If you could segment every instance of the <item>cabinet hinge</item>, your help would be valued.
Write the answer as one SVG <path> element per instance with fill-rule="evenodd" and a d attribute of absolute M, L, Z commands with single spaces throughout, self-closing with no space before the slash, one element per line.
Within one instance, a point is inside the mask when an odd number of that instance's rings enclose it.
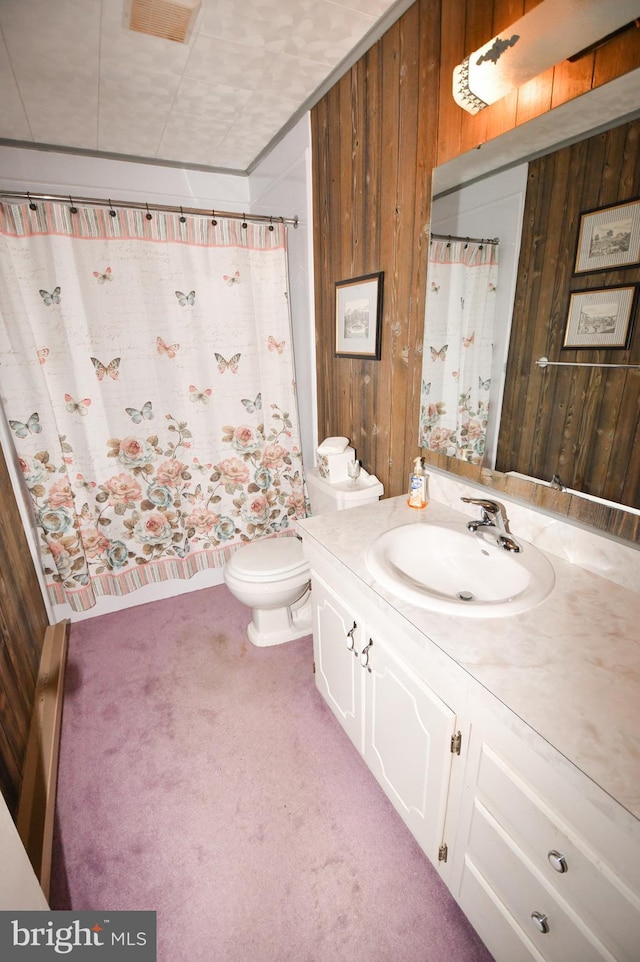
<path fill-rule="evenodd" d="M 438 852 L 438 862 L 446 862 L 448 855 L 448 847 L 446 843 L 440 846 Z"/>
<path fill-rule="evenodd" d="M 460 731 L 458 731 L 453 735 L 451 737 L 451 747 L 450 749 L 452 754 L 460 755 L 461 751 L 462 735 Z"/>
<path fill-rule="evenodd" d="M 316 672 L 316 666 L 315 659 L 312 664 L 312 670 L 315 675 Z"/>

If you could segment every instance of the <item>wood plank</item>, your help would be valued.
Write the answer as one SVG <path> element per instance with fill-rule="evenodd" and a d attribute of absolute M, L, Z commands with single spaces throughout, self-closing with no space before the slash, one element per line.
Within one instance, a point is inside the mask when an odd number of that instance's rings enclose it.
<path fill-rule="evenodd" d="M 535 325 L 540 335 L 535 338 L 533 360 L 543 355 L 553 359 L 558 358 L 563 341 L 565 325 L 567 279 L 571 274 L 566 251 L 565 225 L 567 220 L 571 193 L 569 178 L 572 171 L 570 153 L 566 151 L 556 153 L 542 169 L 546 171 L 546 181 L 551 189 L 543 192 L 538 221 L 539 238 L 538 251 L 542 267 L 537 302 L 533 308 L 535 317 L 544 318 L 546 322 Z M 558 416 L 559 407 L 556 387 L 562 382 L 563 371 L 555 368 L 547 368 L 540 373 L 536 416 L 529 431 L 530 443 L 527 469 L 524 473 L 549 481 L 560 469 L 560 451 L 563 440 L 563 422 Z M 571 180 L 571 185 L 575 185 L 579 179 L 579 172 Z M 555 411 L 555 417 L 548 417 L 548 411 Z M 525 323 L 530 323 L 530 319 L 523 319 Z"/>
<path fill-rule="evenodd" d="M 417 417 L 415 433 L 407 451 L 407 437 L 408 397 L 413 398 L 413 388 L 409 372 L 410 355 L 416 356 L 410 339 L 415 260 L 417 256 L 418 240 L 416 226 L 416 169 L 419 93 L 418 86 L 411 78 L 419 77 L 420 47 L 420 22 L 418 5 L 414 5 L 401 20 L 400 32 L 399 141 L 400 149 L 397 197 L 397 259 L 403 270 L 398 270 L 396 324 L 392 349 L 393 379 L 391 448 L 396 453 L 390 477 L 391 488 L 399 494 L 406 490 L 408 463 L 418 452 L 417 433 Z M 411 412 L 411 420 L 418 414 L 415 407 Z M 415 363 L 411 363 L 411 375 L 415 375 Z"/>
<path fill-rule="evenodd" d="M 15 819 L 19 797 L 40 653 L 48 620 L 37 577 L 13 492 L 4 453 L 0 450 L 0 512 L 2 519 L 0 538 L 0 750 L 2 757 L 0 768 L 0 787 L 10 812 Z"/>
<path fill-rule="evenodd" d="M 595 51 L 594 59 L 593 86 L 597 87 L 637 68 L 640 61 L 640 30 L 638 26 L 639 21 L 636 20 L 635 24 L 631 24 L 625 32 L 613 38 Z"/>
<path fill-rule="evenodd" d="M 463 111 L 463 118 L 460 142 L 460 151 L 464 153 L 477 147 L 496 135 L 493 131 L 502 132 L 505 128 L 499 119 L 504 111 L 504 100 L 473 115 Z M 477 4 L 467 3 L 465 20 L 464 57 L 468 56 L 491 39 L 494 35 L 493 10 L 493 2 Z M 494 124 L 491 134 L 487 128 L 490 122 Z"/>
<path fill-rule="evenodd" d="M 380 249 L 382 226 L 384 216 L 381 208 L 382 148 L 382 131 L 383 117 L 381 107 L 381 92 L 383 84 L 382 53 L 381 44 L 376 44 L 364 58 L 365 78 L 365 108 L 361 135 L 364 141 L 365 165 L 363 173 L 362 192 L 366 214 L 367 228 L 364 252 L 367 274 L 382 270 Z M 363 389 L 362 406 L 362 421 L 359 425 L 358 438 L 358 456 L 369 473 L 378 475 L 379 467 L 378 436 L 376 427 L 377 409 L 377 369 L 381 362 L 363 362 L 360 371 Z M 387 277 L 383 277 L 383 305 L 386 299 L 385 284 Z M 386 482 L 386 469 L 383 475 Z"/>
<path fill-rule="evenodd" d="M 430 235 L 429 228 L 431 213 L 431 190 L 432 170 L 435 165 L 435 158 L 437 119 L 437 94 L 438 74 L 436 68 L 438 50 L 434 39 L 437 35 L 437 24 L 433 8 L 420 7 L 420 34 L 421 38 L 418 93 L 419 93 L 414 183 L 416 197 L 414 231 L 415 252 L 413 262 L 408 337 L 409 350 L 408 363 L 408 383 L 404 446 L 408 462 L 418 443 L 418 428 L 420 409 L 428 260 Z"/>
<path fill-rule="evenodd" d="M 525 200 L 524 224 L 506 378 L 505 402 L 502 409 L 510 415 L 502 419 L 496 467 L 501 471 L 518 470 L 525 474 L 533 473 L 522 468 L 524 461 L 528 464 L 538 425 L 540 398 L 547 389 L 541 370 L 533 364 L 536 358 L 546 354 L 546 329 L 529 323 L 529 318 L 535 315 L 541 301 L 548 295 L 543 286 L 546 265 L 545 258 L 545 245 L 547 237 L 547 216 L 553 185 L 553 176 L 544 176 L 548 168 L 554 166 L 554 158 L 546 157 L 529 168 L 527 194 Z M 513 412 L 518 412 L 518 416 L 513 418 Z"/>
<path fill-rule="evenodd" d="M 381 213 L 379 246 L 380 266 L 384 271 L 384 297 L 382 335 L 382 362 L 369 362 L 376 367 L 370 373 L 376 381 L 376 402 L 375 419 L 371 429 L 376 431 L 376 458 L 375 473 L 384 483 L 386 496 L 397 494 L 392 480 L 394 467 L 391 448 L 395 337 L 394 331 L 398 309 L 397 274 L 400 267 L 398 260 L 398 182 L 400 174 L 400 139 L 399 98 L 401 62 L 400 20 L 385 34 L 381 42 L 382 76 L 380 108 L 382 117 L 380 165 L 380 199 Z M 402 452 L 398 451 L 398 459 L 402 459 Z"/>
<path fill-rule="evenodd" d="M 551 109 L 555 79 L 555 73 L 554 68 L 550 68 L 519 87 L 515 95 L 517 102 L 515 112 L 515 121 L 507 129 L 524 124 L 546 112 Z"/>
<path fill-rule="evenodd" d="M 46 629 L 37 683 L 17 820 L 17 829 L 46 898 L 49 897 L 56 792 L 68 630 L 69 622 L 65 620 Z"/>
<path fill-rule="evenodd" d="M 368 203 L 364 196 L 365 170 L 366 86 L 365 80 L 366 70 L 362 58 L 353 68 L 352 96 L 350 105 L 351 119 L 351 195 L 351 208 L 353 215 L 351 223 L 353 262 L 353 276 L 362 276 L 370 273 L 368 266 L 366 252 L 368 228 L 367 219 Z M 361 460 L 361 438 L 365 424 L 364 411 L 366 404 L 367 387 L 363 361 L 353 360 L 351 364 L 352 372 L 352 388 L 350 394 L 349 422 L 352 426 L 348 435 L 357 457 Z"/>
<path fill-rule="evenodd" d="M 339 192 L 339 239 L 336 245 L 337 261 L 334 265 L 333 283 L 361 275 L 354 245 L 353 148 L 353 120 L 351 107 L 357 85 L 353 80 L 357 70 L 354 66 L 338 85 L 339 103 L 339 117 L 337 147 L 338 166 L 334 179 L 333 190 Z M 334 362 L 334 378 L 337 387 L 332 396 L 334 430 L 330 434 L 351 437 L 354 423 L 353 402 L 354 394 L 353 387 L 357 362 L 351 359 L 337 358 Z"/>
<path fill-rule="evenodd" d="M 633 377 L 633 372 L 621 370 L 607 371 L 604 367 L 601 371 L 601 382 L 598 388 L 598 405 L 596 419 L 597 427 L 588 444 L 589 457 L 586 464 L 583 490 L 587 493 L 599 492 L 601 497 L 622 504 L 626 476 L 629 470 L 636 425 L 633 414 L 637 416 L 637 393 L 630 390 L 627 380 Z"/>
<path fill-rule="evenodd" d="M 440 49 L 439 62 L 440 79 L 438 88 L 439 118 L 436 147 L 438 164 L 444 163 L 448 160 L 462 153 L 462 128 L 467 115 L 455 102 L 452 95 L 452 77 L 454 67 L 461 62 L 469 51 L 465 50 L 465 33 L 467 0 L 452 0 L 441 5 Z"/>
<path fill-rule="evenodd" d="M 555 361 L 571 359 L 563 349 L 569 298 L 568 291 L 572 275 L 578 226 L 573 215 L 582 198 L 587 145 L 583 142 L 554 155 L 553 188 L 550 198 L 546 226 L 545 256 L 553 267 L 553 273 L 548 282 L 554 291 L 550 307 L 539 304 L 534 316 L 539 319 L 550 317 L 546 325 L 541 322 L 538 326 L 547 327 L 547 344 L 542 354 Z M 569 425 L 577 427 L 583 406 L 575 403 L 575 392 L 580 390 L 581 376 L 578 369 L 549 367 L 542 372 L 542 380 L 548 387 L 539 409 L 539 441 L 526 473 L 551 481 L 556 473 L 566 485 L 573 486 L 576 443 Z"/>
<path fill-rule="evenodd" d="M 585 55 L 575 62 L 566 60 L 554 67 L 551 103 L 552 109 L 582 94 L 592 86 L 595 57 L 592 53 Z"/>
<path fill-rule="evenodd" d="M 513 128 L 517 124 L 520 90 L 513 90 L 487 111 L 485 139 L 490 140 Z M 493 20 L 491 34 L 486 38 L 485 42 L 492 36 L 498 36 L 502 35 L 527 12 L 527 4 L 521 0 L 494 0 L 493 7 Z"/>

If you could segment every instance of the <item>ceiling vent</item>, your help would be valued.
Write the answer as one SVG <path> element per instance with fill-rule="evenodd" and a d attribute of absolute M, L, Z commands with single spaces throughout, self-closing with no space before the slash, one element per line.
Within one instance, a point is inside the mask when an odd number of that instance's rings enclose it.
<path fill-rule="evenodd" d="M 181 43 L 187 43 L 201 5 L 201 0 L 129 0 L 125 3 L 124 18 L 125 24 L 130 30 Z"/>

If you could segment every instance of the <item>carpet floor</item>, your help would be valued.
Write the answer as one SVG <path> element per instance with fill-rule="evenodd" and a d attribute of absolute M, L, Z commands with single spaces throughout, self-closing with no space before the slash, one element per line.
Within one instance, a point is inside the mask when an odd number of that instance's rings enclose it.
<path fill-rule="evenodd" d="M 221 586 L 73 624 L 70 634 L 61 743 L 51 899 L 52 909 L 157 911 L 159 962 L 434 962 L 491 962 L 490 956 L 315 689 L 311 637 L 272 648 L 257 649 L 245 639 L 250 613 Z"/>

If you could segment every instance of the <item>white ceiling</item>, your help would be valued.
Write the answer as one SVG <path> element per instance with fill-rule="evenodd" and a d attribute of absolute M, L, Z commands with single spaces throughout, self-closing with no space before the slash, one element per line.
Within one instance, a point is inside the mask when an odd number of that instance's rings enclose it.
<path fill-rule="evenodd" d="M 411 4 L 414 0 L 204 0 L 187 45 L 134 32 L 124 26 L 125 0 L 0 0 L 0 141 L 50 146 L 229 171 L 247 171 L 282 131 L 290 126 Z"/>

